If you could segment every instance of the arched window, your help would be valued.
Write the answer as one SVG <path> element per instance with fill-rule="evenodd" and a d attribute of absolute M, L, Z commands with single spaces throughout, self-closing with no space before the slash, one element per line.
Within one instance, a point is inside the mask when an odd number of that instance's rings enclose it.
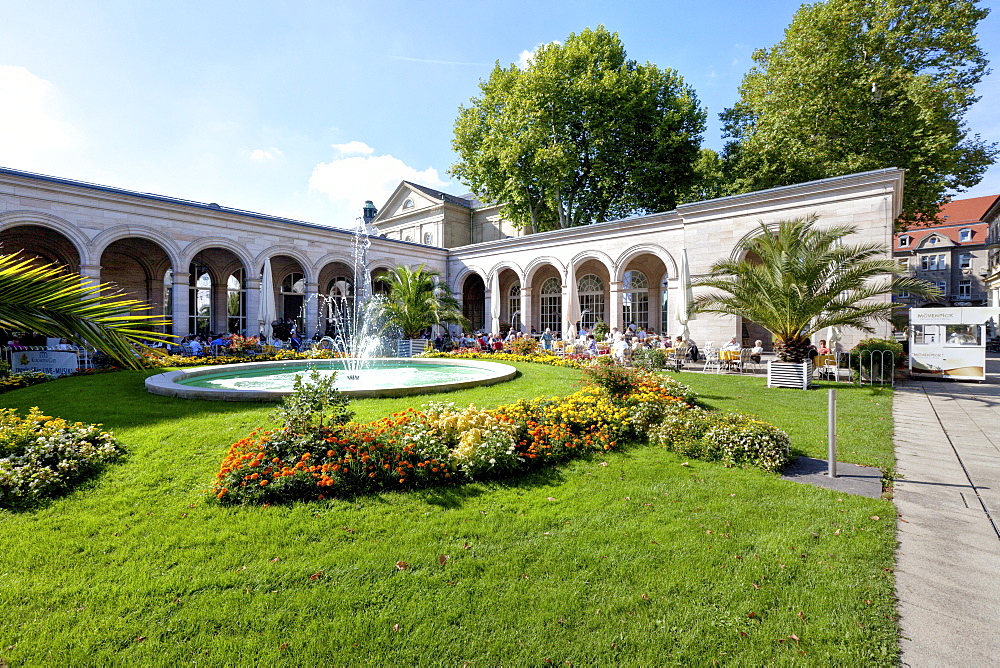
<path fill-rule="evenodd" d="M 227 316 L 228 332 L 242 334 L 246 333 L 247 328 L 246 319 L 246 288 L 243 268 L 238 268 L 230 275 L 227 281 Z"/>
<path fill-rule="evenodd" d="M 406 199 L 403 204 L 403 209 L 413 208 L 414 204 L 412 199 Z"/>
<path fill-rule="evenodd" d="M 304 336 L 307 334 L 303 331 L 304 321 L 304 297 L 306 289 L 305 279 L 303 273 L 293 272 L 283 278 L 280 290 L 281 303 L 279 307 L 279 315 L 285 320 L 290 319 L 295 323 L 297 332 Z"/>
<path fill-rule="evenodd" d="M 518 329 L 520 318 L 520 298 L 521 288 L 520 283 L 514 283 L 511 287 L 508 293 L 508 299 L 507 316 L 512 328 Z"/>
<path fill-rule="evenodd" d="M 189 269 L 189 287 L 190 293 L 188 314 L 189 318 L 189 333 L 206 335 L 211 332 L 212 322 L 212 292 L 213 284 L 211 275 L 207 267 L 197 262 L 191 262 Z"/>
<path fill-rule="evenodd" d="M 562 316 L 562 286 L 560 280 L 556 278 L 549 278 L 543 284 L 540 293 L 540 325 L 542 332 L 547 328 L 555 332 L 562 330 L 560 325 Z"/>
<path fill-rule="evenodd" d="M 660 333 L 663 334 L 669 332 L 671 318 L 670 317 L 668 299 L 668 280 L 666 276 L 662 279 L 661 290 L 661 312 Z"/>
<path fill-rule="evenodd" d="M 598 320 L 604 320 L 605 302 L 604 288 L 603 283 L 599 277 L 593 274 L 588 274 L 578 279 L 578 291 L 581 314 L 581 325 L 591 329 Z"/>
<path fill-rule="evenodd" d="M 637 327 L 649 328 L 649 284 L 646 276 L 642 272 L 631 270 L 625 272 L 622 288 L 623 306 L 623 324 L 627 326 L 634 323 Z"/>
<path fill-rule="evenodd" d="M 324 335 L 335 336 L 344 327 L 348 332 L 353 324 L 355 297 L 353 282 L 351 278 L 342 274 L 331 279 L 325 287 L 324 295 L 320 302 L 321 321 L 324 325 Z"/>

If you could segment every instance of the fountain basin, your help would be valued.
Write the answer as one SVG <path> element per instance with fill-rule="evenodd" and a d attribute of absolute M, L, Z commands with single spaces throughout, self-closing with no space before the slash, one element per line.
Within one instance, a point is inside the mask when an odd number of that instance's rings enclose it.
<path fill-rule="evenodd" d="M 419 359 L 375 358 L 367 361 L 366 369 L 359 371 L 357 379 L 347 377 L 355 372 L 346 367 L 346 361 L 340 359 L 293 360 L 207 366 L 163 373 L 147 378 L 144 385 L 150 393 L 181 398 L 235 401 L 275 401 L 291 392 L 296 374 L 305 376 L 314 368 L 321 374 L 337 373 L 336 387 L 345 395 L 353 397 L 393 397 L 449 391 L 502 382 L 512 379 L 518 371 L 510 365 L 488 361 L 435 358 Z"/>

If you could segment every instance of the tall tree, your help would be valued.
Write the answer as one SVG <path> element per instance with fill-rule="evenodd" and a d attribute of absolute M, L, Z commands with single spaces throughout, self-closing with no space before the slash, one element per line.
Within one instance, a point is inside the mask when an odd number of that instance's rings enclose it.
<path fill-rule="evenodd" d="M 755 64 L 742 81 L 739 102 L 719 115 L 730 140 L 725 153 L 734 177 L 734 190 L 742 192 L 880 168 L 897 167 L 907 169 L 902 225 L 933 219 L 948 191 L 960 191 L 975 185 L 996 156 L 996 146 L 969 132 L 963 116 L 977 99 L 974 88 L 988 71 L 986 58 L 977 41 L 976 26 L 989 12 L 975 0 L 828 0 L 800 7 L 780 44 L 753 53 Z"/>
<path fill-rule="evenodd" d="M 171 341 L 174 337 L 150 331 L 146 328 L 170 324 L 164 317 L 140 313 L 150 309 L 144 302 L 127 298 L 111 284 L 89 285 L 79 275 L 69 272 L 56 265 L 38 265 L 35 259 L 17 254 L 0 256 L 0 327 L 11 330 L 35 332 L 57 338 L 65 338 L 77 344 L 93 346 L 126 366 L 139 368 L 133 346 L 150 341 Z"/>
<path fill-rule="evenodd" d="M 629 60 L 619 37 L 602 26 L 570 35 L 564 44 L 554 43 L 539 47 L 527 68 L 496 66 L 488 80 L 480 82 L 481 96 L 459 109 L 453 145 L 460 159 L 450 170 L 482 199 L 504 203 L 503 215 L 520 227 L 535 231 L 570 227 L 643 212 L 673 209 L 680 193 L 689 189 L 695 177 L 693 165 L 698 156 L 706 116 L 693 89 L 673 70 Z"/>
<path fill-rule="evenodd" d="M 853 226 L 843 225 L 822 229 L 816 227 L 817 218 L 812 216 L 779 223 L 773 230 L 762 224 L 759 235 L 744 240 L 737 245 L 738 260 L 725 259 L 715 262 L 708 275 L 694 281 L 693 285 L 715 288 L 718 292 L 704 294 L 695 299 L 695 309 L 701 312 L 734 315 L 759 324 L 775 336 L 775 354 L 780 361 L 799 362 L 804 360 L 808 351 L 805 341 L 811 334 L 831 326 L 845 326 L 872 332 L 871 321 L 890 321 L 893 309 L 892 301 L 878 299 L 898 290 L 931 297 L 939 295 L 937 288 L 922 280 L 894 276 L 900 267 L 881 244 L 845 245 L 842 240 L 856 231 Z"/>

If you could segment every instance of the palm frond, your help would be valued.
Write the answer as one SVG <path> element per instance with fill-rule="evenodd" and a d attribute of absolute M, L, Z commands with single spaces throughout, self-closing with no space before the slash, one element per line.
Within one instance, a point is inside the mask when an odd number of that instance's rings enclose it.
<path fill-rule="evenodd" d="M 95 284 L 57 265 L 38 265 L 35 259 L 16 254 L 0 255 L 0 327 L 20 331 L 32 331 L 56 338 L 65 338 L 79 345 L 91 345 L 125 365 L 138 368 L 133 346 L 149 342 L 170 342 L 174 337 L 143 329 L 170 324 L 164 317 L 142 313 L 151 309 L 145 302 L 129 298 L 111 283 Z"/>

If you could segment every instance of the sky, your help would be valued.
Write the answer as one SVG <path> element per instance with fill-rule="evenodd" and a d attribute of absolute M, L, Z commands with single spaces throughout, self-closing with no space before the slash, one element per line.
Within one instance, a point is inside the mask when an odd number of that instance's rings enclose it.
<path fill-rule="evenodd" d="M 447 174 L 456 157 L 451 147 L 453 125 L 459 106 L 468 103 L 495 65 L 522 62 L 537 46 L 599 24 L 619 33 L 630 58 L 676 69 L 695 90 L 709 114 L 704 146 L 722 148 L 718 113 L 734 103 L 754 50 L 778 42 L 800 2 L 779 0 L 507 1 L 377 1 L 192 2 L 0 0 L 0 166 L 342 227 L 353 227 L 366 199 L 380 207 L 404 178 L 458 195 L 469 189 Z M 979 86 L 982 99 L 967 117 L 971 131 L 1000 143 L 1000 73 L 993 73 Z M 1000 2 L 983 3 L 995 11 L 980 26 L 980 44 L 994 58 L 1000 51 Z M 958 197 L 1000 194 L 1000 167 L 994 166 L 979 185 Z"/>

